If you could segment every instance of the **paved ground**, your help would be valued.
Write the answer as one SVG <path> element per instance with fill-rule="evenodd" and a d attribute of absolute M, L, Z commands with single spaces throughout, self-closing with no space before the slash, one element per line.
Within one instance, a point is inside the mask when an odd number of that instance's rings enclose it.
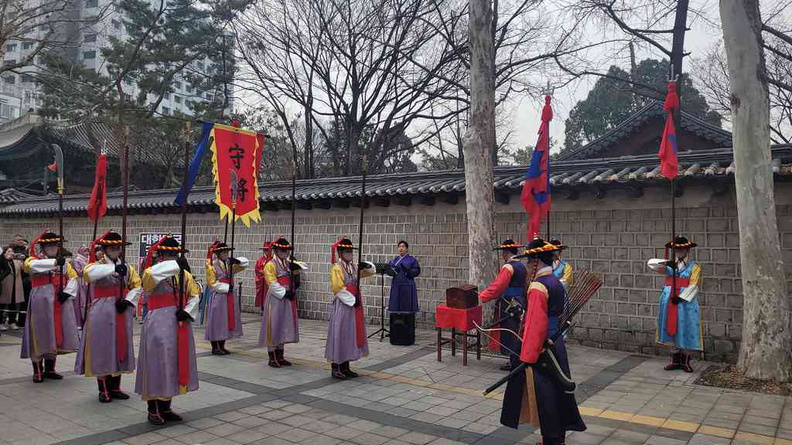
<path fill-rule="evenodd" d="M 184 423 L 155 427 L 145 422 L 145 404 L 135 397 L 128 401 L 98 404 L 95 381 L 68 374 L 64 381 L 35 384 L 30 380 L 30 363 L 19 359 L 19 337 L 11 335 L 0 336 L 0 443 L 25 444 L 70 443 L 84 445 L 105 443 L 150 444 L 302 444 L 315 445 L 352 444 L 372 445 L 435 444 L 490 444 L 535 443 L 540 437 L 530 428 L 512 430 L 498 425 L 501 393 L 484 397 L 481 390 L 505 374 L 497 369 L 503 359 L 484 356 L 478 362 L 473 354 L 466 368 L 446 350 L 441 363 L 436 360 L 433 331 L 420 331 L 416 346 L 399 347 L 372 341 L 370 356 L 352 365 L 364 376 L 344 383 L 331 379 L 323 357 L 326 323 L 301 321 L 301 343 L 287 347 L 287 357 L 296 364 L 290 369 L 273 369 L 266 366 L 266 350 L 257 347 L 258 317 L 249 314 L 245 319 L 246 339 L 228 343 L 234 354 L 222 357 L 209 355 L 207 342 L 199 341 L 200 391 L 174 399 L 174 408 L 185 416 Z M 662 372 L 662 359 L 571 346 L 570 357 L 574 375 L 579 384 L 577 396 L 589 430 L 569 435 L 567 444 L 792 444 L 792 399 L 694 386 L 695 374 Z M 59 358 L 58 369 L 62 372 L 73 368 L 74 354 Z M 123 387 L 131 393 L 134 385 L 132 376 L 124 376 Z M 203 339 L 200 328 L 195 337 Z"/>

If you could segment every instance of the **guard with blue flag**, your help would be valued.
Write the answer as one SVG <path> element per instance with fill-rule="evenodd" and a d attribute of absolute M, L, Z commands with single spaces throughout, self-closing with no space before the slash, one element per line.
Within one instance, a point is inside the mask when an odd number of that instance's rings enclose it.
<path fill-rule="evenodd" d="M 545 104 L 542 111 L 542 122 L 539 129 L 539 137 L 531 159 L 531 163 L 527 171 L 520 200 L 526 211 L 530 216 L 527 234 L 529 241 L 539 234 L 542 218 L 549 213 L 551 203 L 549 177 L 549 124 L 553 116 L 551 104 L 551 98 L 548 94 L 545 98 Z"/>
<path fill-rule="evenodd" d="M 193 158 L 190 163 L 187 181 L 181 188 L 175 200 L 176 205 L 182 205 L 187 198 L 193 186 L 200 171 L 201 164 L 207 149 L 207 147 L 211 145 L 210 138 L 214 124 L 210 122 L 203 122 L 202 127 L 202 134 L 201 139 L 197 147 Z"/>

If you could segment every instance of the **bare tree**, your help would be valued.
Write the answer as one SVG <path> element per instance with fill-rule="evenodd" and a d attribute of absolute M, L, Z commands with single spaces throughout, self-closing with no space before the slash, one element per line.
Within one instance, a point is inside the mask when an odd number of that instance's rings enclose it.
<path fill-rule="evenodd" d="M 741 265 L 744 299 L 744 319 L 739 364 L 748 377 L 788 382 L 792 376 L 792 310 L 787 292 L 775 208 L 773 172 L 771 165 L 768 80 L 765 70 L 761 15 L 758 0 L 720 0 L 720 11 L 731 89 L 736 191 L 741 250 Z"/>

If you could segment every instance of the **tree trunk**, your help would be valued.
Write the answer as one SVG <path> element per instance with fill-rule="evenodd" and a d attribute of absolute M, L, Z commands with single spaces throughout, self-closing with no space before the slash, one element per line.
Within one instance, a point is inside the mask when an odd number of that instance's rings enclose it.
<path fill-rule="evenodd" d="M 737 204 L 740 236 L 741 267 L 744 299 L 742 342 L 739 355 L 739 366 L 752 378 L 786 381 L 792 377 L 792 321 L 787 293 L 775 211 L 773 174 L 771 166 L 769 123 L 769 100 L 761 33 L 762 26 L 758 0 L 720 0 L 720 11 L 731 86 L 731 99 Z"/>
<path fill-rule="evenodd" d="M 492 151 L 495 145 L 495 84 L 493 62 L 494 49 L 491 28 L 493 17 L 490 0 L 471 0 L 469 16 L 469 45 L 471 57 L 471 107 L 469 136 L 463 145 L 466 187 L 466 204 L 469 248 L 469 283 L 482 287 L 493 278 L 495 260 L 492 248 L 494 242 L 493 235 L 494 192 L 493 187 L 493 160 Z"/>

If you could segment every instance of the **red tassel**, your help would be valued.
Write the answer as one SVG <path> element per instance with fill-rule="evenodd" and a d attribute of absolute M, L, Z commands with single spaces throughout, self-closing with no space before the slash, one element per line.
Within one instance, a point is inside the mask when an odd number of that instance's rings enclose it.
<path fill-rule="evenodd" d="M 63 311 L 63 305 L 59 302 L 57 293 L 54 293 L 54 305 L 53 309 L 54 313 L 54 319 L 55 331 L 56 345 L 58 349 L 62 348 L 63 344 L 63 325 L 62 321 Z"/>
<path fill-rule="evenodd" d="M 542 111 L 541 120 L 544 122 L 550 122 L 553 117 L 553 113 L 551 105 L 551 96 L 547 95 L 545 97 L 545 104 Z"/>
<path fill-rule="evenodd" d="M 235 331 L 235 316 L 234 293 L 230 291 L 227 295 L 227 315 L 228 319 L 227 322 L 229 331 Z"/>
<path fill-rule="evenodd" d="M 163 241 L 169 237 L 165 236 L 158 241 L 149 248 L 147 253 L 146 258 L 144 265 L 144 270 L 152 266 L 153 264 L 153 256 L 156 251 L 160 245 Z"/>
<path fill-rule="evenodd" d="M 668 82 L 668 91 L 666 99 L 665 98 L 664 109 L 667 111 L 676 111 L 679 107 L 679 98 L 676 89 L 676 82 Z"/>
<path fill-rule="evenodd" d="M 343 238 L 339 238 L 331 247 L 331 264 L 335 264 L 336 262 L 336 254 L 338 246 L 341 242 L 342 242 Z"/>

